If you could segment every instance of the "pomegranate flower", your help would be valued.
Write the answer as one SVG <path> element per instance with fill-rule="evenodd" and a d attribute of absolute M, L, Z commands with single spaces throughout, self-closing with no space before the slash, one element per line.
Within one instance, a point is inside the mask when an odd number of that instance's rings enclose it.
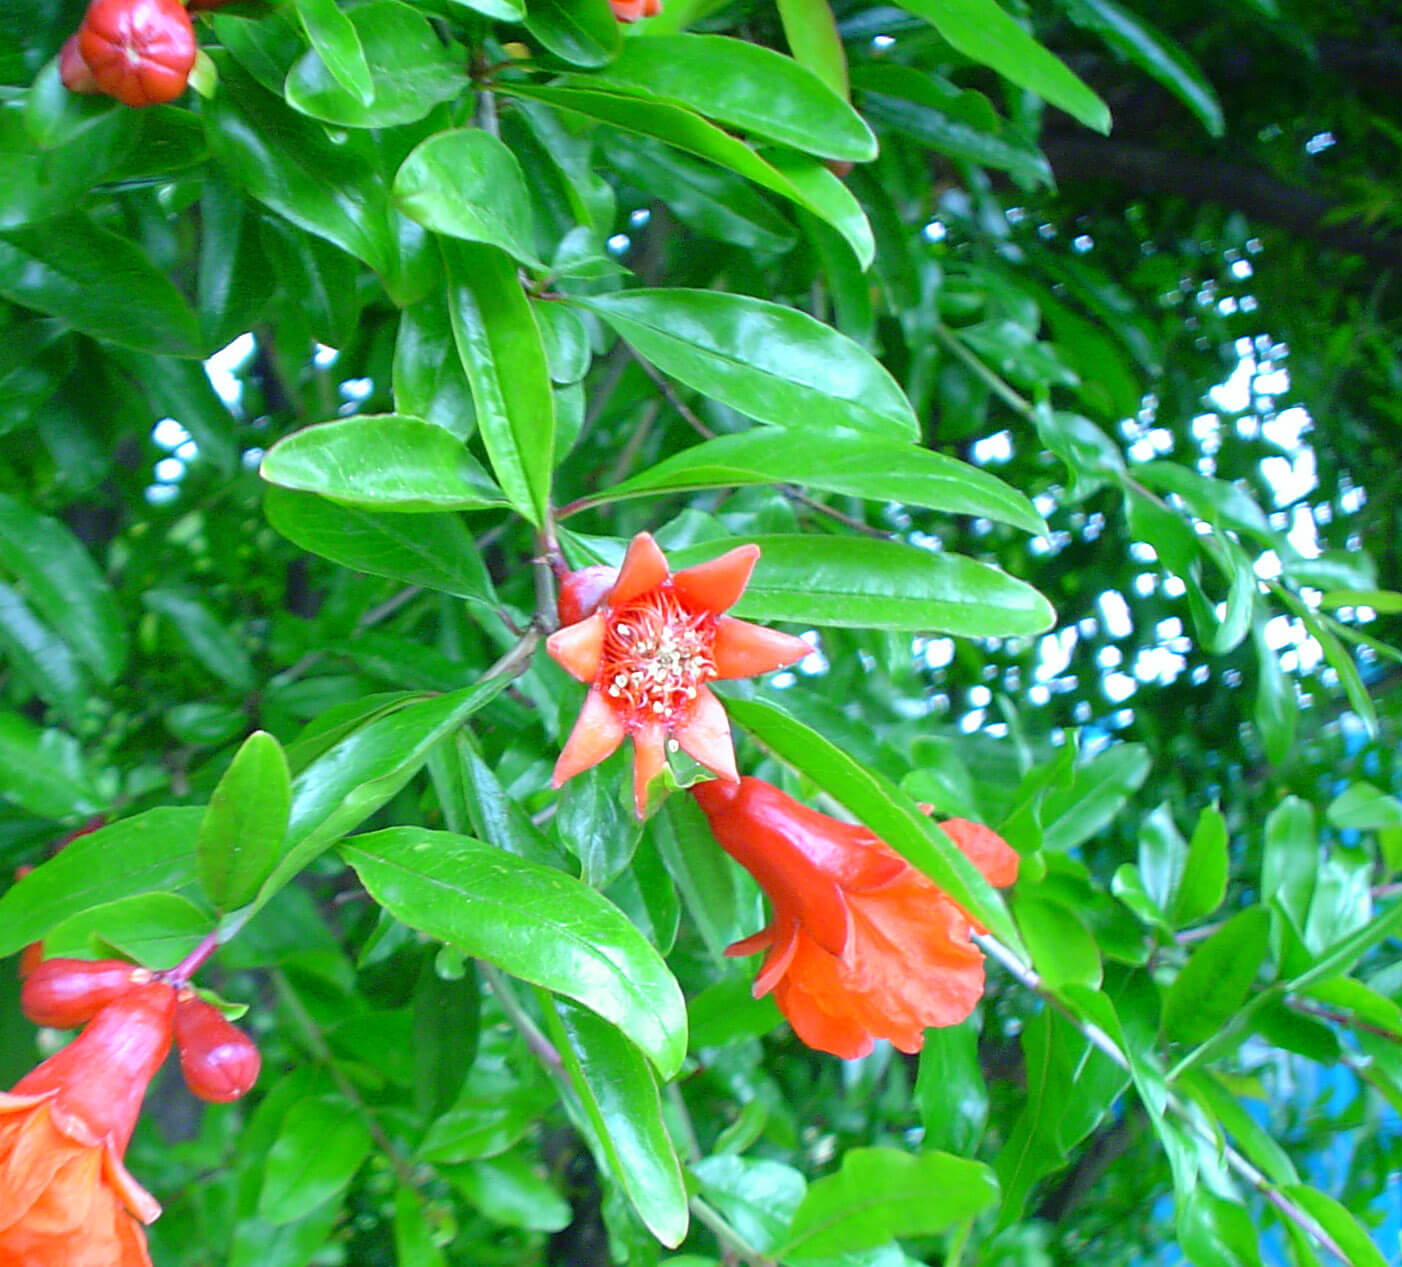
<path fill-rule="evenodd" d="M 27 1267 L 151 1267 L 142 1224 L 155 1220 L 161 1207 L 126 1170 L 122 1162 L 148 1083 L 166 1056 L 171 1041 L 176 990 L 166 983 L 139 983 L 100 1011 L 76 1039 L 21 1079 L 11 1093 L 0 1093 L 0 1264 Z"/>
<path fill-rule="evenodd" d="M 811 1047 L 845 1058 L 865 1056 L 879 1037 L 910 1054 L 921 1049 L 925 1028 L 957 1024 L 969 1015 L 984 991 L 983 955 L 970 941 L 971 920 L 929 879 L 868 830 L 806 808 L 766 782 L 746 776 L 736 786 L 711 781 L 691 789 L 721 846 L 752 873 L 769 898 L 773 916 L 767 928 L 728 947 L 730 956 L 766 952 L 752 991 L 757 998 L 771 992 L 800 1039 Z M 992 884 L 1005 887 L 1016 878 L 1018 855 L 990 829 L 956 818 L 940 826 Z"/>
<path fill-rule="evenodd" d="M 624 23 L 630 23 L 659 14 L 663 10 L 661 0 L 610 0 L 610 6 L 615 19 Z"/>
<path fill-rule="evenodd" d="M 732 784 L 738 779 L 728 718 L 706 682 L 765 673 L 796 662 L 812 650 L 802 639 L 721 614 L 741 597 L 760 552 L 756 545 L 740 546 L 715 559 L 673 574 L 651 535 L 642 532 L 633 539 L 615 579 L 594 568 L 564 578 L 561 617 L 576 619 L 547 639 L 547 652 L 576 679 L 591 684 L 585 703 L 554 770 L 554 787 L 605 759 L 630 735 L 634 744 L 634 804 L 639 818 L 645 814 L 647 785 L 664 767 L 667 737 L 701 764 Z"/>

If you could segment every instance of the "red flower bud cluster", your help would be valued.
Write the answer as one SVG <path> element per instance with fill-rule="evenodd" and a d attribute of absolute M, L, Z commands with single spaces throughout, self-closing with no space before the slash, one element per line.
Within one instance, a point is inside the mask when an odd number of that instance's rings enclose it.
<path fill-rule="evenodd" d="M 104 93 L 133 108 L 172 101 L 183 93 L 197 57 L 197 44 L 189 14 L 180 0 L 92 0 L 78 31 L 65 42 L 60 54 L 60 79 L 74 93 Z"/>

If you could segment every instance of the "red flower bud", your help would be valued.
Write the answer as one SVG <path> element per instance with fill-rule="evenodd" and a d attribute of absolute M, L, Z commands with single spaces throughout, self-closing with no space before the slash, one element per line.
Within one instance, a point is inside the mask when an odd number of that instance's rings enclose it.
<path fill-rule="evenodd" d="M 92 0 L 79 31 L 79 49 L 98 89 L 135 108 L 174 100 L 183 92 L 198 51 L 191 21 L 180 0 Z"/>
<path fill-rule="evenodd" d="M 619 574 L 618 569 L 597 564 L 564 574 L 560 581 L 557 609 L 561 625 L 575 624 L 593 614 L 615 585 Z"/>
<path fill-rule="evenodd" d="M 61 82 L 72 92 L 83 94 L 95 94 L 101 91 L 79 49 L 79 38 L 76 32 L 64 42 L 60 52 L 59 69 Z"/>
<path fill-rule="evenodd" d="M 226 1103 L 242 1097 L 256 1082 L 261 1066 L 261 1058 L 256 1046 L 244 1033 L 227 1021 L 219 1010 L 201 999 L 191 991 L 182 991 L 177 1002 L 174 1031 L 182 1074 L 191 1092 L 199 1098 L 216 1103 Z"/>
<path fill-rule="evenodd" d="M 27 976 L 21 989 L 21 1010 L 33 1024 L 62 1029 L 74 1028 L 93 1019 L 101 1009 L 124 995 L 135 986 L 148 983 L 153 979 L 150 971 L 121 960 L 101 960 L 93 961 L 65 958 L 50 958 L 39 963 Z"/>
<path fill-rule="evenodd" d="M 610 6 L 613 14 L 618 21 L 628 23 L 659 14 L 662 10 L 661 0 L 610 0 Z"/>

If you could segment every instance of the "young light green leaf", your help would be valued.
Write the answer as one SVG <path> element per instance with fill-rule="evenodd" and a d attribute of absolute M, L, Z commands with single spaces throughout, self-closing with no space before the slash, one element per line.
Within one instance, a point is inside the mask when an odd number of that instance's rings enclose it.
<path fill-rule="evenodd" d="M 361 103 L 367 105 L 375 99 L 375 85 L 356 26 L 348 15 L 341 10 L 334 0 L 295 0 L 295 7 L 314 53 L 341 85 Z"/>
<path fill-rule="evenodd" d="M 702 1194 L 725 1216 L 747 1244 L 766 1254 L 781 1242 L 807 1189 L 803 1174 L 791 1166 L 768 1159 L 719 1154 L 691 1163 L 690 1171 L 700 1181 Z"/>
<path fill-rule="evenodd" d="M 291 801 L 290 777 L 286 758 L 276 738 L 263 731 L 256 731 L 245 741 L 213 791 L 196 842 L 195 871 L 204 894 L 219 912 L 233 910 L 253 897 L 276 864 L 287 830 Z"/>
<path fill-rule="evenodd" d="M 1198 947 L 1173 982 L 1164 1003 L 1163 1030 L 1172 1041 L 1190 1044 L 1203 1042 L 1221 1030 L 1240 1008 L 1250 991 L 1268 948 L 1269 919 L 1263 906 L 1253 906 L 1239 912 Z"/>
<path fill-rule="evenodd" d="M 622 44 L 620 25 L 605 0 L 536 0 L 527 6 L 526 29 L 551 52 L 565 61 L 579 66 L 592 67 L 604 66 L 617 54 Z"/>
<path fill-rule="evenodd" d="M 1262 902 L 1276 905 L 1284 912 L 1298 931 L 1303 931 L 1315 883 L 1315 876 L 1320 858 L 1320 843 L 1312 805 L 1290 795 L 1266 816 L 1260 887 Z"/>
<path fill-rule="evenodd" d="M 1229 870 L 1228 843 L 1226 822 L 1217 806 L 1207 806 L 1201 812 L 1191 838 L 1182 876 L 1169 910 L 1170 920 L 1174 927 L 1181 927 L 1212 914 L 1221 904 L 1225 897 Z"/>
<path fill-rule="evenodd" d="M 476 509 L 505 503 L 500 491 L 462 443 L 440 427 L 419 419 L 388 414 L 355 416 L 307 427 L 283 438 L 268 450 L 259 469 L 264 479 L 282 487 L 318 494 L 336 502 L 375 511 L 414 512 Z"/>
<path fill-rule="evenodd" d="M 344 1191 L 370 1152 L 373 1142 L 363 1114 L 339 1095 L 322 1095 L 299 1100 L 288 1109 L 267 1156 L 258 1208 L 260 1214 L 274 1224 L 286 1224 L 300 1218 Z"/>
<path fill-rule="evenodd" d="M 154 971 L 173 968 L 210 932 L 213 922 L 207 910 L 178 894 L 166 892 L 146 892 L 102 903 L 72 915 L 53 925 L 43 937 L 46 956 L 104 957 L 116 952 Z"/>
<path fill-rule="evenodd" d="M 519 977 L 581 1002 L 621 1028 L 668 1077 L 675 1073 L 686 1051 L 686 1011 L 678 986 L 656 952 L 616 907 L 571 875 L 512 856 L 470 837 L 416 828 L 393 828 L 352 838 L 341 850 L 375 898 L 403 922 Z"/>
<path fill-rule="evenodd" d="M 1055 990 L 1064 985 L 1077 984 L 1099 988 L 1103 975 L 1099 950 L 1094 938 L 1074 912 L 1060 904 L 1020 890 L 1014 904 L 1014 912 L 1033 963 L 1048 988 Z"/>
<path fill-rule="evenodd" d="M 85 763 L 83 751 L 76 739 L 66 731 L 53 728 L 41 729 L 17 713 L 0 711 L 0 796 L 40 817 L 62 819 L 97 813 L 104 802 Z"/>
<path fill-rule="evenodd" d="M 832 91 L 845 100 L 850 96 L 846 53 L 833 12 L 826 0 L 778 0 L 777 6 L 786 42 L 796 62 L 810 70 Z"/>
<path fill-rule="evenodd" d="M 1047 793 L 1042 805 L 1043 848 L 1065 852 L 1093 837 L 1112 821 L 1148 776 L 1151 766 L 1148 749 L 1140 743 L 1115 744 L 1076 769 L 1073 780 L 1068 786 L 1054 788 Z"/>
<path fill-rule="evenodd" d="M 1366 830 L 1402 827 L 1402 800 L 1385 794 L 1368 782 L 1358 782 L 1349 786 L 1330 803 L 1325 812 L 1327 820 L 1336 828 Z"/>

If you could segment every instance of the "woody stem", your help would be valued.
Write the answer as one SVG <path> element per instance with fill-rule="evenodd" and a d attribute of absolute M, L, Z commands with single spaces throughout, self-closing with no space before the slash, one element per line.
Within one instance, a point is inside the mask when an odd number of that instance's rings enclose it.
<path fill-rule="evenodd" d="M 215 952 L 221 943 L 218 937 L 218 929 L 207 934 L 188 955 L 172 968 L 156 974 L 158 979 L 178 987 L 186 984 L 189 980 Z"/>

